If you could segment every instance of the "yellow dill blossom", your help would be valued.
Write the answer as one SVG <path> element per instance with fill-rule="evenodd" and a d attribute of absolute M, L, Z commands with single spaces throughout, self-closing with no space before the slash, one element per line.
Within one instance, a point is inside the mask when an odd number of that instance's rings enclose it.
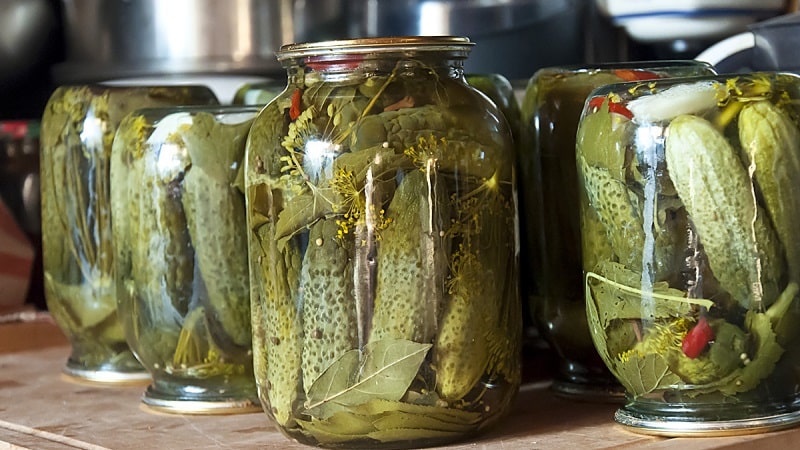
<path fill-rule="evenodd" d="M 499 176 L 496 171 L 491 177 L 482 179 L 479 185 L 471 191 L 463 195 L 451 194 L 451 203 L 455 205 L 458 211 L 458 216 L 448 231 L 448 235 L 461 235 L 467 238 L 482 233 L 482 228 L 480 218 L 482 214 L 503 214 L 511 210 L 511 203 L 502 191 Z"/>
<path fill-rule="evenodd" d="M 404 154 L 410 158 L 412 163 L 424 171 L 437 161 L 447 146 L 447 140 L 443 137 L 437 139 L 433 134 L 426 137 L 419 137 L 416 145 L 414 145 L 404 150 Z"/>
<path fill-rule="evenodd" d="M 390 224 L 392 220 L 386 217 L 384 209 L 379 209 L 373 204 L 367 205 L 365 196 L 353 171 L 341 167 L 336 170 L 330 183 L 331 187 L 341 200 L 341 204 L 334 204 L 333 209 L 335 213 L 341 214 L 341 218 L 335 220 L 338 226 L 337 237 L 342 238 L 358 225 L 364 224 L 370 219 L 378 231 L 385 229 Z"/>
<path fill-rule="evenodd" d="M 618 355 L 618 359 L 622 362 L 628 362 L 632 357 L 642 358 L 650 354 L 658 354 L 665 355 L 671 350 L 680 350 L 683 339 L 691 328 L 693 321 L 688 318 L 682 317 L 669 322 L 663 323 L 655 322 L 647 332 L 643 339 L 630 350 L 623 352 Z"/>
<path fill-rule="evenodd" d="M 360 211 L 364 210 L 365 199 L 361 195 L 355 175 L 352 171 L 342 167 L 338 167 L 330 183 L 335 192 L 342 198 L 342 204 L 334 206 L 334 212 L 340 212 L 344 211 L 344 217 L 347 218 L 360 215 Z"/>
<path fill-rule="evenodd" d="M 314 116 L 314 107 L 308 107 L 299 115 L 297 119 L 289 124 L 288 131 L 281 144 L 289 153 L 301 152 L 305 145 L 307 138 L 315 134 L 316 128 L 313 122 Z"/>
<path fill-rule="evenodd" d="M 458 248 L 453 254 L 449 263 L 450 276 L 446 282 L 447 293 L 453 295 L 457 286 L 466 280 L 469 280 L 480 274 L 473 270 L 468 269 L 475 267 L 474 261 L 475 257 L 472 253 L 467 252 L 463 243 L 459 243 Z"/>

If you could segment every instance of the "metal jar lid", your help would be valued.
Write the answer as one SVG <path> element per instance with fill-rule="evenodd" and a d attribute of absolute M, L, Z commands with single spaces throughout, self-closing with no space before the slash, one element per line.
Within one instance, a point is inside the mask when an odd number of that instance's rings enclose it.
<path fill-rule="evenodd" d="M 394 53 L 429 51 L 451 52 L 452 58 L 465 59 L 474 44 L 467 37 L 453 36 L 404 36 L 402 37 L 382 37 L 324 41 L 283 45 L 276 55 L 278 60 L 282 62 L 291 59 L 340 55 Z"/>

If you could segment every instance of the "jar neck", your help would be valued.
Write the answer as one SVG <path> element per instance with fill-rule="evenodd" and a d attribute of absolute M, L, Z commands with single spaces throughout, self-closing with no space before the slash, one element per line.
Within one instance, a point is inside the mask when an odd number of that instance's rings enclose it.
<path fill-rule="evenodd" d="M 386 76 L 405 77 L 409 76 L 424 77 L 434 76 L 439 78 L 464 79 L 464 60 L 460 58 L 449 58 L 445 55 L 428 52 L 423 54 L 415 55 L 368 55 L 352 54 L 321 58 L 307 57 L 303 59 L 299 58 L 284 62 L 288 77 L 289 84 L 313 84 L 319 81 L 325 81 L 367 78 L 373 76 Z"/>

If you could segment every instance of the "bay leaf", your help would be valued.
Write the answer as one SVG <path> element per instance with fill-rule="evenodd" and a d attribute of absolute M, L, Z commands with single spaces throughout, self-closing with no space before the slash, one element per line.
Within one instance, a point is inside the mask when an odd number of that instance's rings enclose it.
<path fill-rule="evenodd" d="M 327 424 L 327 420 L 323 421 L 312 419 L 311 421 L 297 420 L 297 424 L 301 427 L 303 433 L 311 437 L 316 441 L 323 442 L 330 444 L 336 444 L 347 443 L 357 439 L 362 439 L 367 433 L 377 431 L 373 428 L 362 433 L 356 428 L 351 428 L 347 426 L 337 425 L 331 425 Z"/>
<path fill-rule="evenodd" d="M 367 396 L 367 400 L 374 398 L 379 398 L 389 400 L 399 400 L 403 396 L 416 375 L 426 355 L 432 344 L 424 344 L 402 339 L 385 339 L 368 343 L 365 348 L 365 358 L 358 384 L 357 390 Z M 360 400 L 357 404 L 364 403 Z"/>
<path fill-rule="evenodd" d="M 193 117 L 191 125 L 187 124 L 179 128 L 179 132 L 194 168 L 201 168 L 206 175 L 222 183 L 231 184 L 235 182 L 239 166 L 243 166 L 242 161 L 244 156 L 245 144 L 249 129 L 255 116 L 249 117 L 244 113 L 239 123 L 224 123 L 216 119 L 212 113 L 200 112 Z"/>
<path fill-rule="evenodd" d="M 278 215 L 275 231 L 275 238 L 278 240 L 279 248 L 282 248 L 287 240 L 312 223 L 328 214 L 332 213 L 331 204 L 308 191 L 306 191 L 291 198 L 283 203 L 283 209 Z"/>
<path fill-rule="evenodd" d="M 431 345 L 400 339 L 383 339 L 366 344 L 364 354 L 360 364 L 357 349 L 346 352 L 329 366 L 311 386 L 308 393 L 306 404 L 307 413 L 320 418 L 326 418 L 349 407 L 365 403 L 376 398 L 394 401 L 402 398 L 416 375 Z"/>
<path fill-rule="evenodd" d="M 460 410 L 455 408 L 425 406 L 404 402 L 375 399 L 361 405 L 339 411 L 324 419 L 298 420 L 298 425 L 308 434 L 319 440 L 327 442 L 340 443 L 366 437 L 370 437 L 378 440 L 387 439 L 391 436 L 403 435 L 403 439 L 448 436 L 452 433 L 464 434 L 474 431 L 479 427 L 482 417 L 481 413 Z M 400 430 L 395 433 L 390 430 Z"/>
<path fill-rule="evenodd" d="M 379 399 L 375 399 L 353 408 L 354 412 L 367 416 L 375 416 L 386 413 L 398 411 L 405 413 L 427 416 L 443 421 L 456 424 L 475 425 L 482 419 L 483 415 L 479 412 L 462 410 L 462 409 L 439 406 L 433 406 L 417 404 L 399 401 L 391 401 Z"/>
<path fill-rule="evenodd" d="M 355 381 L 354 376 L 357 372 L 360 364 L 360 353 L 358 349 L 354 349 L 344 353 L 329 366 L 312 384 L 307 395 L 306 407 L 311 411 L 316 411 L 321 406 L 336 399 L 336 395 L 351 389 Z M 319 417 L 329 417 L 333 415 L 335 411 L 330 411 L 326 414 L 311 414 Z"/>
<path fill-rule="evenodd" d="M 313 418 L 309 421 L 298 420 L 298 424 L 307 431 L 311 431 L 315 434 L 320 433 L 339 436 L 343 439 L 353 439 L 367 434 L 378 429 L 372 423 L 371 418 L 363 416 L 346 411 L 341 411 L 324 420 Z"/>
<path fill-rule="evenodd" d="M 397 442 L 413 440 L 446 438 L 451 439 L 461 437 L 472 429 L 459 430 L 422 428 L 412 427 L 388 427 L 380 429 L 373 426 L 370 421 L 357 415 L 341 410 L 329 418 L 324 420 L 313 419 L 309 421 L 299 420 L 297 422 L 305 433 L 319 441 L 329 443 L 344 443 L 367 438 L 383 442 Z M 391 423 L 393 419 L 383 416 L 375 420 L 384 424 Z M 411 420 L 422 420 L 425 418 L 419 418 Z M 435 422 L 427 422 L 431 424 Z"/>
<path fill-rule="evenodd" d="M 380 430 L 368 434 L 368 437 L 383 442 L 418 441 L 428 439 L 446 439 L 450 440 L 463 437 L 463 432 L 457 431 L 451 431 L 413 428 L 409 429 L 395 428 L 394 429 Z"/>
<path fill-rule="evenodd" d="M 477 424 L 464 424 L 451 422 L 423 414 L 418 414 L 395 410 L 386 412 L 379 418 L 373 421 L 373 426 L 379 430 L 404 429 L 430 430 L 443 431 L 449 431 L 468 432 L 477 428 Z"/>

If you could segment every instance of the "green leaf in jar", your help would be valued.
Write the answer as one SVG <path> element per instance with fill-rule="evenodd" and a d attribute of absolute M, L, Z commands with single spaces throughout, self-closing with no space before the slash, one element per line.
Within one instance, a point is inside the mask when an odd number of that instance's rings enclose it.
<path fill-rule="evenodd" d="M 722 378 L 741 366 L 743 362 L 740 356 L 746 349 L 747 337 L 741 328 L 721 319 L 711 320 L 711 326 L 714 331 L 714 339 L 709 344 L 708 350 L 697 357 L 693 358 L 686 356 L 682 350 L 675 349 L 669 352 L 668 358 L 672 369 L 685 382 L 692 385 L 700 385 L 712 382 Z"/>
<path fill-rule="evenodd" d="M 641 275 L 627 269 L 619 263 L 606 261 L 598 264 L 597 269 L 602 275 L 593 272 L 587 273 L 585 290 L 588 321 L 592 337 L 599 354 L 610 370 L 631 395 L 635 397 L 647 394 L 657 389 L 663 389 L 682 380 L 670 370 L 667 354 L 674 345 L 676 338 L 685 327 L 683 318 L 673 319 L 687 315 L 693 305 L 710 308 L 714 305 L 711 300 L 686 298 L 683 292 L 669 287 L 666 283 L 657 283 L 646 292 L 633 286 L 641 286 Z M 643 318 L 653 322 L 648 332 L 640 342 L 632 338 L 632 327 L 636 327 Z"/>
<path fill-rule="evenodd" d="M 668 363 L 661 353 L 653 353 L 641 354 L 636 351 L 624 356 L 617 351 L 621 348 L 615 344 L 636 342 L 630 337 L 628 321 L 614 320 L 601 320 L 598 310 L 598 306 L 602 301 L 594 298 L 588 284 L 585 290 L 588 320 L 592 337 L 598 353 L 619 382 L 626 388 L 627 392 L 635 397 L 641 396 L 660 388 L 664 388 L 680 381 L 680 378 L 670 372 Z M 625 339 L 620 338 L 621 334 L 627 335 Z M 609 343 L 614 350 L 609 350 Z"/>
<path fill-rule="evenodd" d="M 322 442 L 333 443 L 344 442 L 349 442 L 355 439 L 361 438 L 371 432 L 375 431 L 371 418 L 345 411 L 340 411 L 323 420 L 313 417 L 309 420 L 298 419 L 297 423 L 304 431 Z"/>
<path fill-rule="evenodd" d="M 372 399 L 366 403 L 339 411 L 325 419 L 298 420 L 298 424 L 309 434 L 318 438 L 333 439 L 328 442 L 344 442 L 365 436 L 379 441 L 430 438 L 453 435 L 457 436 L 477 429 L 483 417 L 482 413 L 447 407 L 422 405 L 400 401 L 391 401 L 379 399 Z"/>
<path fill-rule="evenodd" d="M 385 430 L 378 430 L 369 434 L 367 436 L 380 442 L 399 442 L 411 440 L 436 439 L 453 439 L 464 436 L 462 431 L 450 431 L 434 429 L 430 429 L 408 428 L 404 429 L 400 428 L 394 428 Z"/>
<path fill-rule="evenodd" d="M 368 343 L 363 350 L 363 360 L 359 354 L 359 350 L 355 349 L 344 353 L 341 357 L 332 363 L 310 387 L 305 405 L 307 413 L 320 418 L 326 418 L 347 407 L 365 403 L 372 399 L 399 400 L 405 394 L 416 375 L 431 345 L 398 339 L 386 339 Z"/>
<path fill-rule="evenodd" d="M 107 276 L 97 276 L 92 284 L 86 283 L 79 285 L 59 284 L 51 274 L 45 274 L 44 279 L 48 291 L 58 294 L 59 301 L 50 307 L 54 309 L 59 308 L 59 318 L 73 320 L 73 330 L 85 330 L 98 326 L 110 317 L 116 317 L 116 309 L 114 299 L 114 284 Z"/>
<path fill-rule="evenodd" d="M 364 417 L 345 411 L 339 411 L 329 419 L 321 420 L 313 419 L 309 421 L 298 420 L 298 424 L 302 427 L 305 432 L 322 442 L 335 443 L 340 443 L 350 442 L 355 439 L 369 438 L 379 442 L 396 442 L 413 440 L 462 437 L 465 431 L 470 431 L 476 427 L 466 430 L 451 430 L 449 424 L 443 423 L 444 429 L 417 427 L 402 428 L 393 426 L 386 426 L 393 424 L 397 417 L 408 418 L 407 414 L 400 412 L 390 412 L 378 417 Z M 414 416 L 409 425 L 413 425 L 419 420 L 427 426 L 436 426 L 438 422 L 434 419 Z"/>
<path fill-rule="evenodd" d="M 307 227 L 326 215 L 332 212 L 329 203 L 320 200 L 309 190 L 291 198 L 291 200 L 284 202 L 284 208 L 278 215 L 278 219 L 275 226 L 275 238 L 277 239 L 279 248 L 283 248 L 288 240 Z"/>
<path fill-rule="evenodd" d="M 750 360 L 745 366 L 737 369 L 728 375 L 709 383 L 697 386 L 688 393 L 694 396 L 717 391 L 732 396 L 738 393 L 746 392 L 758 386 L 761 381 L 769 376 L 773 371 L 784 350 L 777 342 L 768 317 L 763 313 L 748 313 L 746 320 L 756 350 L 750 355 L 746 355 Z"/>
<path fill-rule="evenodd" d="M 411 429 L 418 430 L 445 431 L 450 432 L 467 432 L 475 428 L 475 424 L 453 422 L 444 420 L 426 415 L 401 411 L 392 411 L 373 421 L 373 425 L 379 430 L 384 431 L 395 429 L 407 430 Z"/>
<path fill-rule="evenodd" d="M 586 299 L 593 302 L 598 313 L 598 321 L 603 328 L 607 327 L 610 322 L 616 319 L 651 319 L 671 317 L 676 317 L 687 314 L 693 305 L 710 308 L 715 304 L 709 299 L 687 298 L 685 292 L 669 287 L 666 282 L 658 282 L 653 285 L 651 290 L 646 292 L 634 286 L 642 287 L 642 279 L 641 275 L 626 268 L 621 264 L 609 261 L 599 263 L 597 267 L 599 273 L 591 272 L 587 274 L 587 295 L 592 295 Z M 648 307 L 645 299 L 649 299 L 650 307 Z"/>
<path fill-rule="evenodd" d="M 771 375 L 784 352 L 784 348 L 778 343 L 779 336 L 774 332 L 787 308 L 794 302 L 798 291 L 798 285 L 794 283 L 789 283 L 777 300 L 766 312 L 749 311 L 745 317 L 745 328 L 749 333 L 751 353 L 745 354 L 745 358 L 749 360 L 743 367 L 738 368 L 726 376 L 707 384 L 698 386 L 690 392 L 692 396 L 717 391 L 727 395 L 733 395 L 751 390 L 759 385 L 763 380 Z"/>
<path fill-rule="evenodd" d="M 663 355 L 656 353 L 650 353 L 639 357 L 633 357 L 625 361 L 621 361 L 616 364 L 613 371 L 621 383 L 632 396 L 638 397 L 660 389 L 665 389 L 682 381 L 679 377 L 670 371 L 669 366 Z"/>
<path fill-rule="evenodd" d="M 404 168 L 408 169 L 412 167 L 404 155 L 395 155 L 392 149 L 378 145 L 355 152 L 345 152 L 337 156 L 333 163 L 332 177 L 320 179 L 313 189 L 305 189 L 288 199 L 282 200 L 283 208 L 279 214 L 276 224 L 276 235 L 281 249 L 286 241 L 322 218 L 336 215 L 349 214 L 344 218 L 348 226 L 364 220 L 365 206 L 363 199 L 367 173 L 370 169 L 380 169 L 369 174 L 373 177 L 373 183 L 388 184 L 387 179 L 393 183 L 396 171 Z"/>
<path fill-rule="evenodd" d="M 477 426 L 482 418 L 482 413 L 444 406 L 438 406 L 400 401 L 393 401 L 378 399 L 374 399 L 366 403 L 353 408 L 353 412 L 367 416 L 375 416 L 395 412 L 418 415 L 434 418 L 441 421 L 456 424 Z"/>

